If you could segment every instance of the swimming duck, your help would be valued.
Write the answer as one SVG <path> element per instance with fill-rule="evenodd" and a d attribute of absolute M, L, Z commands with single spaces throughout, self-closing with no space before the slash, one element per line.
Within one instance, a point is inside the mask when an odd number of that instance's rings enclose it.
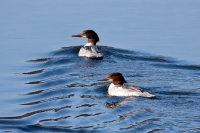
<path fill-rule="evenodd" d="M 83 32 L 77 35 L 72 35 L 72 37 L 75 37 L 88 38 L 88 42 L 82 47 L 81 47 L 78 55 L 81 56 L 90 58 L 95 59 L 101 59 L 103 58 L 103 54 L 101 53 L 101 49 L 97 46 L 96 45 L 96 44 L 99 40 L 99 38 L 96 32 L 92 30 L 84 30 Z"/>
<path fill-rule="evenodd" d="M 127 83 L 122 74 L 118 72 L 114 72 L 116 73 L 112 73 L 108 75 L 106 75 L 108 76 L 100 81 L 104 80 L 102 81 L 108 81 L 112 82 L 109 87 L 108 90 L 108 94 L 112 96 L 138 96 L 152 98 L 150 97 L 155 97 L 155 95 L 153 95 L 147 92 L 142 91 L 142 89 L 134 85 L 127 84 Z"/>

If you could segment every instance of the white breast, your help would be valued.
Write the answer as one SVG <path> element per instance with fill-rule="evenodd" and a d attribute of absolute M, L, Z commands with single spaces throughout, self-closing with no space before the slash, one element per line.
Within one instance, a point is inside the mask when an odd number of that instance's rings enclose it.
<path fill-rule="evenodd" d="M 103 53 L 102 55 L 100 48 L 96 46 L 92 45 L 91 46 L 89 42 L 89 45 L 88 43 L 83 47 L 81 47 L 81 48 L 78 55 L 81 56 L 83 56 L 91 58 L 98 58 L 103 57 Z"/>

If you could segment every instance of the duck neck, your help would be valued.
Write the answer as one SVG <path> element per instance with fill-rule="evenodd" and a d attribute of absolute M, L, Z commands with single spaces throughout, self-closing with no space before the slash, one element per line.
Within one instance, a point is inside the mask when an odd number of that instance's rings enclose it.
<path fill-rule="evenodd" d="M 116 81 L 118 82 L 113 82 L 114 85 L 122 85 L 127 82 L 120 82 Z"/>
<path fill-rule="evenodd" d="M 115 85 L 119 85 L 117 86 L 122 85 L 124 85 L 122 84 L 127 83 L 125 80 L 123 81 L 116 81 L 112 83 Z"/>
<path fill-rule="evenodd" d="M 96 42 L 94 38 L 88 38 L 88 43 L 93 43 L 91 44 L 96 45 Z"/>

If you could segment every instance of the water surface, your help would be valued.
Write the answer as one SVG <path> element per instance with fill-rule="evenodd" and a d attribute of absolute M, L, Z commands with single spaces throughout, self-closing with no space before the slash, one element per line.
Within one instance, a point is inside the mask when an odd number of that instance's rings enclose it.
<path fill-rule="evenodd" d="M 1 131 L 26 132 L 45 132 L 87 131 L 103 132 L 101 131 L 118 132 L 122 131 L 131 132 L 155 132 L 159 131 L 163 132 L 167 132 L 171 131 L 176 132 L 199 132 L 199 101 L 200 97 L 199 78 L 199 74 L 200 66 L 185 64 L 180 61 L 162 56 L 156 56 L 138 52 L 104 46 L 101 47 L 106 57 L 102 60 L 85 60 L 81 57 L 76 56 L 80 46 L 73 46 L 71 47 L 64 47 L 58 50 L 47 53 L 40 58 L 31 59 L 26 61 L 26 65 L 22 67 L 24 71 L 16 73 L 15 82 L 12 86 L 15 91 L 7 93 L 10 95 L 15 95 L 14 98 L 4 101 L 9 105 L 5 112 L 1 113 L 0 122 Z M 137 97 L 126 100 L 122 97 L 110 97 L 107 93 L 107 88 L 110 83 L 97 81 L 105 76 L 109 73 L 118 71 L 123 73 L 128 82 L 139 86 L 145 90 L 157 96 L 153 99 Z"/>
<path fill-rule="evenodd" d="M 199 132 L 200 118 L 199 106 L 200 100 L 200 68 L 199 64 L 200 24 L 199 22 L 200 4 L 198 0 L 159 1 L 157 0 L 149 1 L 143 0 L 137 1 L 85 1 L 81 2 L 71 1 L 56 1 L 51 0 L 29 1 L 17 0 L 19 1 L 0 1 L 0 73 L 0 85 L 1 89 L 0 98 L 0 132 L 99 132 L 147 132 L 151 133 L 156 132 Z M 123 97 L 109 97 L 106 90 L 110 83 L 97 81 L 103 78 L 108 74 L 117 71 L 123 73 L 127 81 L 140 87 L 144 90 L 157 96 L 153 99 L 138 97 L 127 99 Z M 80 47 L 87 41 L 83 39 L 71 38 L 71 35 L 79 33 L 86 29 L 92 29 L 96 31 L 101 39 L 98 45 L 101 45 L 105 55 L 104 60 L 85 60 L 77 55 Z"/>

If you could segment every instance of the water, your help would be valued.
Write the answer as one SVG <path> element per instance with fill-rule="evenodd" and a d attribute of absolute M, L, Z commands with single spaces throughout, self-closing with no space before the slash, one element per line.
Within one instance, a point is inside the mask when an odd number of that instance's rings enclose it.
<path fill-rule="evenodd" d="M 104 46 L 102 48 L 106 57 L 102 60 L 92 60 L 86 61 L 82 58 L 76 56 L 80 46 L 73 46 L 71 47 L 64 47 L 59 50 L 47 53 L 40 58 L 27 60 L 26 64 L 21 72 L 15 74 L 14 83 L 11 90 L 14 91 L 8 93 L 10 96 L 15 95 L 13 99 L 7 98 L 4 104 L 6 112 L 1 113 L 0 121 L 1 125 L 1 131 L 26 132 L 44 132 L 87 131 L 103 132 L 101 131 L 118 132 L 122 131 L 131 132 L 157 132 L 155 131 L 167 132 L 171 131 L 176 132 L 199 132 L 199 98 L 200 89 L 199 84 L 200 78 L 199 74 L 200 66 L 196 65 L 189 65 L 173 59 L 159 56 L 150 55 L 143 53 Z M 109 73 L 117 71 L 123 73 L 127 81 L 143 88 L 145 90 L 157 96 L 153 99 L 137 97 L 133 98 L 125 102 L 123 97 L 109 97 L 107 93 L 107 88 L 110 83 L 97 81 Z M 9 104 L 8 108 L 5 104 Z"/>
<path fill-rule="evenodd" d="M 91 1 L 78 2 L 60 1 L 57 2 L 44 0 L 35 2 L 23 1 L 1 1 L 0 8 L 0 36 L 0 50 L 1 54 L 0 58 L 1 62 L 0 67 L 0 84 L 1 88 L 0 99 L 1 110 L 0 111 L 0 132 L 147 132 L 151 133 L 156 132 L 200 132 L 199 126 L 200 110 L 199 112 L 200 96 L 200 88 L 199 84 L 200 80 L 199 51 L 199 31 L 200 26 L 199 21 L 199 2 L 194 0 L 190 1 L 179 1 L 180 3 L 172 1 L 159 2 L 155 0 L 150 3 L 146 1 L 106 2 L 95 2 L 91 5 L 99 5 L 87 7 Z M 117 71 L 123 73 L 127 81 L 140 87 L 144 90 L 157 96 L 152 99 L 137 97 L 131 98 L 127 100 L 123 97 L 108 97 L 107 90 L 109 83 L 97 80 L 104 78 L 107 74 Z M 75 38 L 71 38 L 71 35 L 78 33 L 86 29 L 94 29 L 100 35 L 100 40 L 99 45 L 102 45 L 102 49 L 105 55 L 104 60 L 85 60 L 77 55 L 81 45 L 87 40 Z"/>

